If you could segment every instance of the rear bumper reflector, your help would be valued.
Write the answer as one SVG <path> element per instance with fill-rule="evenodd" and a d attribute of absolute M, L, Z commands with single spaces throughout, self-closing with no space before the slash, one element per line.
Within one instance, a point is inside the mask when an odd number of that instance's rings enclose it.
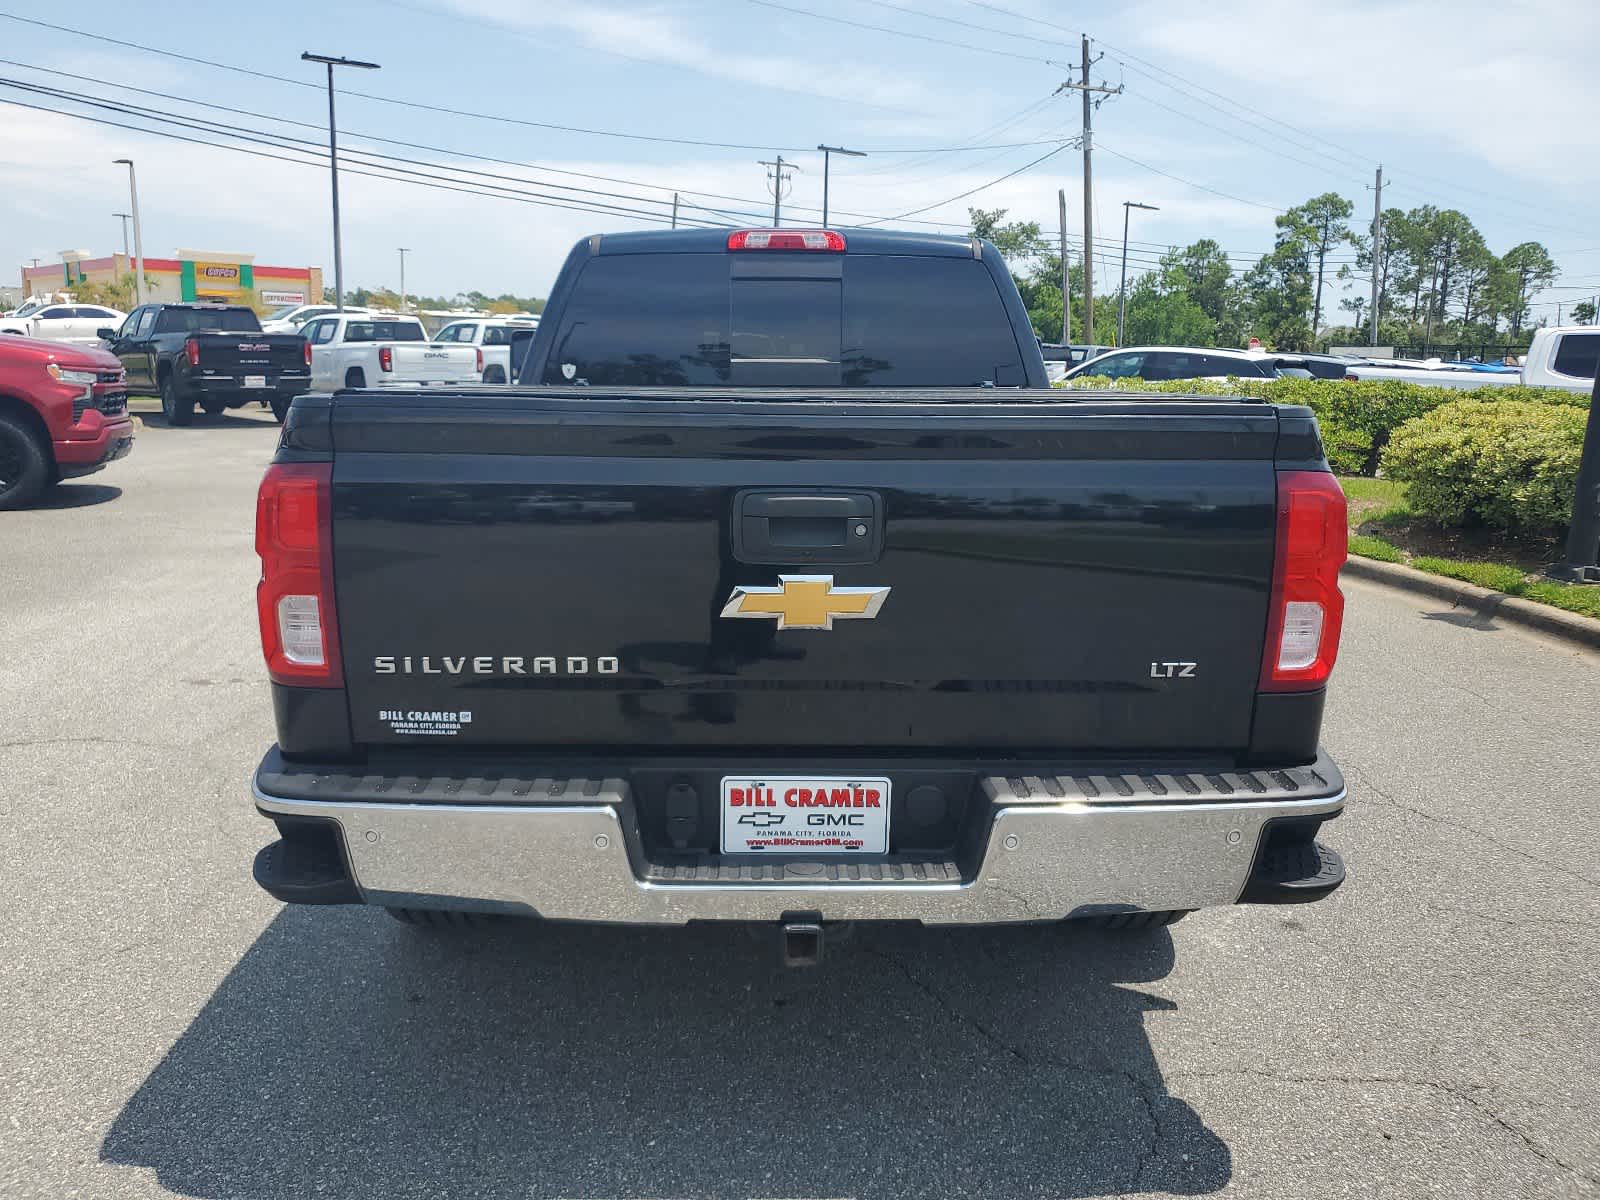
<path fill-rule="evenodd" d="M 981 844 L 965 871 L 946 863 L 900 862 L 892 855 L 814 863 L 736 858 L 675 872 L 646 860 L 625 778 L 463 778 L 350 774 L 346 768 L 288 764 L 274 749 L 258 770 L 253 787 L 256 805 L 267 816 L 332 820 L 340 828 L 351 881 L 364 903 L 528 914 L 563 920 L 675 925 L 694 920 L 774 921 L 800 909 L 826 920 L 911 920 L 943 925 L 1049 921 L 1109 912 L 1186 909 L 1235 903 L 1252 878 L 1264 827 L 1274 819 L 1334 817 L 1346 802 L 1342 776 L 1325 754 L 1310 766 L 1268 769 L 1073 776 L 985 777 L 980 785 L 989 805 Z"/>

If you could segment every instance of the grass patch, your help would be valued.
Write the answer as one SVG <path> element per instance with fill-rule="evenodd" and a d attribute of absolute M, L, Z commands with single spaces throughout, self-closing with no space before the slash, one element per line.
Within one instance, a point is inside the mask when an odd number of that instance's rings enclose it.
<path fill-rule="evenodd" d="M 1395 480 L 1356 476 L 1341 476 L 1340 482 L 1347 499 L 1349 528 L 1354 532 L 1366 524 L 1409 517 L 1411 513 L 1406 501 L 1406 484 Z"/>
<path fill-rule="evenodd" d="M 1416 516 L 1406 502 L 1406 484 L 1396 480 L 1362 477 L 1341 477 L 1349 505 L 1349 550 L 1352 555 L 1399 564 L 1600 619 L 1600 587 L 1566 584 L 1544 578 L 1539 573 L 1560 549 L 1551 541 L 1516 538 L 1487 531 L 1465 531 L 1446 528 Z M 1484 558 L 1458 558 L 1425 551 L 1441 550 L 1484 554 Z"/>
<path fill-rule="evenodd" d="M 1461 561 L 1431 556 L 1416 556 L 1409 564 L 1416 568 L 1431 573 L 1461 580 L 1482 587 L 1511 594 L 1520 594 L 1525 582 L 1525 574 L 1514 566 L 1498 563 Z"/>
<path fill-rule="evenodd" d="M 1350 554 L 1392 563 L 1403 563 L 1406 557 L 1398 548 L 1378 537 L 1360 534 L 1352 534 L 1349 539 L 1349 550 Z"/>

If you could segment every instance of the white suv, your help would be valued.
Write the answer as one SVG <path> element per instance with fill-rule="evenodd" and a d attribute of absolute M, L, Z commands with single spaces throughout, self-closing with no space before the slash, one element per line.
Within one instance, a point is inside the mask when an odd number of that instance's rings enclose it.
<path fill-rule="evenodd" d="M 0 320 L 0 332 L 81 345 L 100 345 L 101 341 L 96 332 L 99 328 L 119 326 L 127 314 L 105 306 L 63 302 L 41 306 L 30 311 L 26 304 L 19 311 L 19 316 Z"/>

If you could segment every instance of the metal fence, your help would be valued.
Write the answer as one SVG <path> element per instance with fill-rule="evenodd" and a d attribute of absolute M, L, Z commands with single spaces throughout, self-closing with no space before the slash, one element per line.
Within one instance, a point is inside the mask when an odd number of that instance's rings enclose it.
<path fill-rule="evenodd" d="M 1439 358 L 1446 361 L 1473 360 L 1484 362 L 1498 362 L 1509 356 L 1521 357 L 1526 354 L 1532 339 L 1513 343 L 1453 343 L 1397 345 L 1393 348 L 1395 358 L 1414 359 Z"/>

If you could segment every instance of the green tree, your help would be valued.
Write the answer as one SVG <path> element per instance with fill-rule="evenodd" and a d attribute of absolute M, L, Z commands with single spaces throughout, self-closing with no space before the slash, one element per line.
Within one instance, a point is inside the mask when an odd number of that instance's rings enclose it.
<path fill-rule="evenodd" d="M 1547 249 L 1538 242 L 1525 242 L 1514 247 L 1499 259 L 1491 286 L 1496 290 L 1500 310 L 1509 320 L 1513 339 L 1519 338 L 1527 318 L 1532 295 L 1552 283 L 1556 275 L 1556 266 Z"/>
<path fill-rule="evenodd" d="M 1572 315 L 1575 324 L 1584 325 L 1592 325 L 1596 323 L 1596 305 L 1594 301 L 1580 301 L 1574 305 Z"/>
<path fill-rule="evenodd" d="M 1183 292 L 1212 323 L 1217 337 L 1224 342 L 1241 342 L 1240 298 L 1228 256 L 1214 240 L 1202 239 L 1186 247 L 1170 250 L 1160 258 L 1160 264 L 1163 286 L 1167 292 Z"/>
<path fill-rule="evenodd" d="M 1312 305 L 1311 328 L 1313 332 L 1319 327 L 1322 310 L 1322 299 L 1327 257 L 1331 250 L 1349 240 L 1351 232 L 1348 222 L 1353 212 L 1353 204 L 1336 193 L 1328 192 L 1292 209 L 1276 220 L 1280 229 L 1291 228 L 1295 236 L 1307 244 L 1309 256 L 1315 260 L 1315 281 Z"/>
<path fill-rule="evenodd" d="M 1309 350 L 1315 340 L 1307 319 L 1313 303 L 1313 250 L 1308 227 L 1297 217 L 1287 213 L 1276 218 L 1278 230 L 1273 251 L 1261 258 L 1240 282 L 1248 301 L 1249 329 L 1269 347 L 1279 350 Z"/>
<path fill-rule="evenodd" d="M 1190 294 L 1180 288 L 1168 288 L 1159 272 L 1148 272 L 1138 278 L 1129 290 L 1124 339 L 1126 345 L 1190 345 L 1207 346 L 1215 344 L 1216 324 Z"/>

